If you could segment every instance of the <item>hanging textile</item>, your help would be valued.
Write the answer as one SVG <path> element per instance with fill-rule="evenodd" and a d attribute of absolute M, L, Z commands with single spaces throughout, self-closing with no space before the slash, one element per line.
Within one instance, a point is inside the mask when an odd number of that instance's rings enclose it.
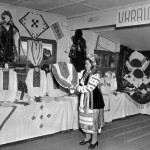
<path fill-rule="evenodd" d="M 118 64 L 116 78 L 117 76 L 118 90 L 121 91 L 126 92 L 136 103 L 143 104 L 150 102 L 150 76 L 149 78 L 150 70 L 150 58 L 145 51 L 134 51 L 126 47 L 121 45 L 120 51 Z"/>
<path fill-rule="evenodd" d="M 27 43 L 28 54 L 27 55 L 27 59 L 30 60 L 33 65 L 36 66 L 40 65 L 41 62 L 43 58 L 43 45 L 41 41 L 28 40 Z"/>
<path fill-rule="evenodd" d="M 26 30 L 34 40 L 36 39 L 44 32 L 49 28 L 48 24 L 46 23 L 42 15 L 40 14 L 35 13 L 31 12 L 29 12 L 23 16 L 19 21 L 25 28 Z"/>

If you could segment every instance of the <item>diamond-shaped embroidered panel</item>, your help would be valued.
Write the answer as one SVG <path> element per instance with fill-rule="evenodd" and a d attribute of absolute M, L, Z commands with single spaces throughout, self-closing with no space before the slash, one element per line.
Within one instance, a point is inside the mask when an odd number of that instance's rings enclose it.
<path fill-rule="evenodd" d="M 41 34 L 49 28 L 48 24 L 47 24 L 41 14 L 37 14 L 32 12 L 28 12 L 25 16 L 20 19 L 19 22 L 24 26 L 27 31 L 31 36 L 33 39 L 37 39 Z"/>

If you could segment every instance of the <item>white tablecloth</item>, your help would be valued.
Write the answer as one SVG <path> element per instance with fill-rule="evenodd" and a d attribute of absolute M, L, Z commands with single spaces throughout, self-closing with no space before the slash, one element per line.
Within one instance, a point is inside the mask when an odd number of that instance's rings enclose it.
<path fill-rule="evenodd" d="M 45 103 L 36 103 L 25 106 L 21 105 L 16 106 L 16 108 L 8 107 L 4 107 L 0 106 L 0 145 L 3 144 L 22 140 L 40 136 L 51 134 L 61 131 L 65 130 L 74 129 L 78 129 L 78 113 L 77 109 L 78 103 L 77 97 L 65 97 L 59 101 L 52 101 Z"/>
<path fill-rule="evenodd" d="M 139 114 L 146 114 L 150 115 L 150 104 L 145 104 L 143 105 L 137 104 L 128 96 L 124 93 L 118 93 L 116 96 L 112 94 L 107 95 L 103 95 L 105 104 L 104 113 L 104 118 L 105 122 L 109 122 L 115 119 L 121 118 L 132 115 Z"/>
<path fill-rule="evenodd" d="M 18 141 L 22 140 L 36 137 L 55 133 L 60 131 L 72 129 L 78 129 L 78 98 L 76 97 L 65 97 L 58 101 L 53 101 L 38 103 L 34 103 L 27 106 L 19 105 L 15 107 L 4 107 L 0 106 L 0 145 L 7 143 Z M 132 115 L 137 114 L 146 114 L 150 115 L 150 104 L 141 105 L 141 107 L 138 107 L 134 102 L 134 101 L 128 98 L 125 93 L 118 93 L 116 96 L 112 94 L 108 95 L 103 95 L 104 97 L 105 106 L 104 111 L 104 121 L 106 122 L 110 122 L 115 119 L 121 118 Z"/>

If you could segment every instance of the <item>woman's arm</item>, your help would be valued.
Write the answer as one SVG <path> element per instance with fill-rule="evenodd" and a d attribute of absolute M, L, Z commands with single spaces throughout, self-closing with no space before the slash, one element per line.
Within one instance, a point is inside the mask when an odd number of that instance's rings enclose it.
<path fill-rule="evenodd" d="M 99 83 L 100 81 L 100 75 L 98 74 L 93 74 L 95 75 L 91 75 L 91 78 L 90 76 L 89 81 L 87 85 L 80 85 L 77 87 L 77 91 L 82 93 L 86 93 L 90 91 L 93 91 Z"/>

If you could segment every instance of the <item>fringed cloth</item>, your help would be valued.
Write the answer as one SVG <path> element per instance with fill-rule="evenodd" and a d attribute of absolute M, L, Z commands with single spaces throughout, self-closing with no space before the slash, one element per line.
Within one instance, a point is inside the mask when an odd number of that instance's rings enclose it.
<path fill-rule="evenodd" d="M 78 83 L 78 75 L 73 65 L 68 63 L 62 62 L 57 63 L 59 64 L 53 64 L 52 67 L 52 72 L 56 80 L 62 87 L 67 88 L 68 88 L 73 85 L 76 86 Z"/>

